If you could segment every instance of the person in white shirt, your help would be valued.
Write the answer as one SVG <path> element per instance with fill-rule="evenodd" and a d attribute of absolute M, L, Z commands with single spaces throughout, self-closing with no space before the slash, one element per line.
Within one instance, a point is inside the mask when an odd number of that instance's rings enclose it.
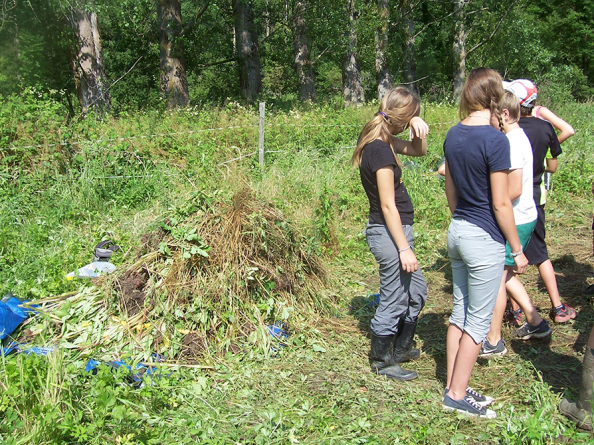
<path fill-rule="evenodd" d="M 526 248 L 534 230 L 537 218 L 537 211 L 533 197 L 533 155 L 530 141 L 518 124 L 520 113 L 520 106 L 516 96 L 511 91 L 506 91 L 499 105 L 499 109 L 503 124 L 503 130 L 510 141 L 510 159 L 511 165 L 508 176 L 510 198 L 512 202 L 515 222 L 523 251 Z M 547 337 L 552 333 L 548 324 L 540 315 L 531 301 L 523 285 L 516 276 L 514 259 L 510 247 L 506 245 L 505 271 L 494 311 L 490 330 L 482 346 L 479 356 L 484 357 L 503 355 L 507 352 L 504 341 L 501 335 L 501 328 L 507 301 L 507 294 L 518 303 L 526 315 L 527 320 L 516 332 L 517 337 L 524 340 Z M 492 122 L 494 127 L 499 128 L 499 122 Z"/>

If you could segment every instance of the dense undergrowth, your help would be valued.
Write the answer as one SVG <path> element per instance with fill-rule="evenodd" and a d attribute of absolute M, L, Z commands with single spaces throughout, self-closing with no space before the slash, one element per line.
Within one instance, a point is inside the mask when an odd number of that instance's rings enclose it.
<path fill-rule="evenodd" d="M 528 386 L 518 392 L 521 405 L 500 405 L 501 420 L 486 424 L 444 417 L 438 405 L 438 381 L 392 390 L 391 383 L 367 373 L 364 328 L 356 328 L 345 313 L 355 297 L 373 289 L 368 280 L 376 274 L 361 232 L 367 218 L 367 201 L 349 159 L 360 128 L 376 110 L 371 106 L 349 110 L 324 105 L 290 111 L 267 109 L 265 136 L 265 168 L 259 168 L 256 155 L 224 163 L 258 149 L 258 116 L 256 110 L 232 103 L 216 110 L 193 109 L 172 113 L 140 112 L 102 121 L 91 118 L 67 123 L 59 106 L 33 92 L 26 99 L 6 99 L 0 111 L 0 292 L 43 303 L 45 310 L 15 335 L 22 340 L 61 346 L 49 357 L 7 356 L 0 365 L 0 438 L 7 443 L 327 443 L 552 443 L 564 435 L 575 443 L 590 440 L 562 420 L 555 408 L 558 398 L 526 359 L 516 358 L 506 370 Z M 422 112 L 430 127 L 428 156 L 418 159 L 405 159 L 405 182 L 415 205 L 416 250 L 423 267 L 436 272 L 448 267 L 443 250 L 449 220 L 442 182 L 435 173 L 447 129 L 457 121 L 455 108 L 431 103 Z M 560 170 L 554 177 L 553 205 L 583 226 L 584 205 L 594 179 L 594 107 L 590 104 L 567 104 L 554 109 L 575 127 L 576 135 L 564 144 Z M 166 353 L 167 360 L 193 364 L 194 368 L 162 368 L 159 377 L 139 389 L 125 384 L 125 375 L 102 366 L 95 377 L 83 372 L 87 358 L 147 360 L 152 352 Z M 95 282 L 65 281 L 65 274 L 91 261 L 94 244 L 109 237 L 123 249 L 112 258 L 119 272 Z M 144 274 L 141 289 L 147 296 L 131 309 L 123 302 L 121 283 L 132 274 Z M 282 319 L 292 335 L 280 346 L 268 336 L 264 325 Z M 237 242 L 221 250 L 217 231 Z M 225 233 L 225 224 L 241 213 L 241 222 Z M 316 267 L 319 274 L 307 277 Z"/>

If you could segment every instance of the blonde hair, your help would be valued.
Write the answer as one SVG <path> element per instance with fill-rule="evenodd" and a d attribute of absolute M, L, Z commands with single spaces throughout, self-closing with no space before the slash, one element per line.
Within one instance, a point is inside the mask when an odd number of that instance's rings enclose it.
<path fill-rule="evenodd" d="M 502 84 L 502 79 L 498 72 L 492 69 L 486 68 L 476 68 L 469 73 L 465 82 L 460 101 L 459 115 L 461 120 L 467 117 L 470 113 L 484 109 L 489 109 L 498 119 L 501 128 L 503 131 L 503 123 L 500 115 L 498 106 L 504 92 Z"/>
<path fill-rule="evenodd" d="M 403 87 L 397 87 L 389 91 L 384 97 L 377 112 L 372 120 L 365 125 L 359 136 L 356 147 L 353 153 L 351 160 L 352 164 L 360 166 L 364 147 L 378 138 L 390 145 L 394 154 L 395 159 L 398 165 L 403 165 L 396 154 L 392 134 L 389 129 L 389 125 L 395 127 L 394 134 L 399 134 L 407 128 L 411 119 L 416 116 L 420 116 L 420 100 L 409 90 Z"/>
<path fill-rule="evenodd" d="M 507 123 L 515 123 L 519 121 L 520 115 L 520 105 L 518 99 L 516 95 L 510 91 L 506 90 L 499 104 L 498 109 L 500 113 L 505 109 L 507 109 L 509 113 L 510 117 L 510 121 Z"/>

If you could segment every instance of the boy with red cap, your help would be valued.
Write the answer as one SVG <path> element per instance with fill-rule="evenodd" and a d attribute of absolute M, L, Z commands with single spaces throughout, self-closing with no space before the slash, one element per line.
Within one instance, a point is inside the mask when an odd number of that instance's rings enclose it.
<path fill-rule="evenodd" d="M 554 173 L 557 168 L 557 158 L 562 152 L 560 143 L 574 134 L 573 128 L 545 107 L 536 107 L 537 89 L 531 81 L 526 79 L 520 79 L 510 82 L 504 82 L 504 88 L 514 93 L 520 102 L 521 114 L 519 124 L 529 138 L 533 152 L 533 193 L 538 215 L 536 226 L 531 239 L 525 251 L 526 256 L 531 264 L 536 264 L 547 291 L 552 304 L 551 317 L 556 323 L 564 323 L 576 317 L 576 310 L 561 302 L 553 266 L 549 258 L 545 240 L 545 215 L 544 206 L 546 202 L 546 191 L 543 184 L 543 173 L 547 172 Z M 521 317 L 519 308 L 515 307 L 512 302 L 511 320 L 517 323 Z M 562 132 L 558 138 L 553 125 Z"/>

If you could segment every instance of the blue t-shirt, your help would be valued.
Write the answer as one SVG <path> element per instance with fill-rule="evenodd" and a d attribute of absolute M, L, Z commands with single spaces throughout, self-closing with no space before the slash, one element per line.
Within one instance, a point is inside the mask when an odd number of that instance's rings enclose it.
<path fill-rule="evenodd" d="M 453 216 L 462 218 L 484 229 L 495 241 L 505 244 L 504 236 L 496 221 L 493 209 L 490 175 L 491 172 L 501 171 L 510 169 L 510 147 L 508 139 L 505 134 L 490 126 L 469 126 L 459 123 L 449 130 L 443 145 L 447 164 L 457 195 L 457 206 Z"/>

